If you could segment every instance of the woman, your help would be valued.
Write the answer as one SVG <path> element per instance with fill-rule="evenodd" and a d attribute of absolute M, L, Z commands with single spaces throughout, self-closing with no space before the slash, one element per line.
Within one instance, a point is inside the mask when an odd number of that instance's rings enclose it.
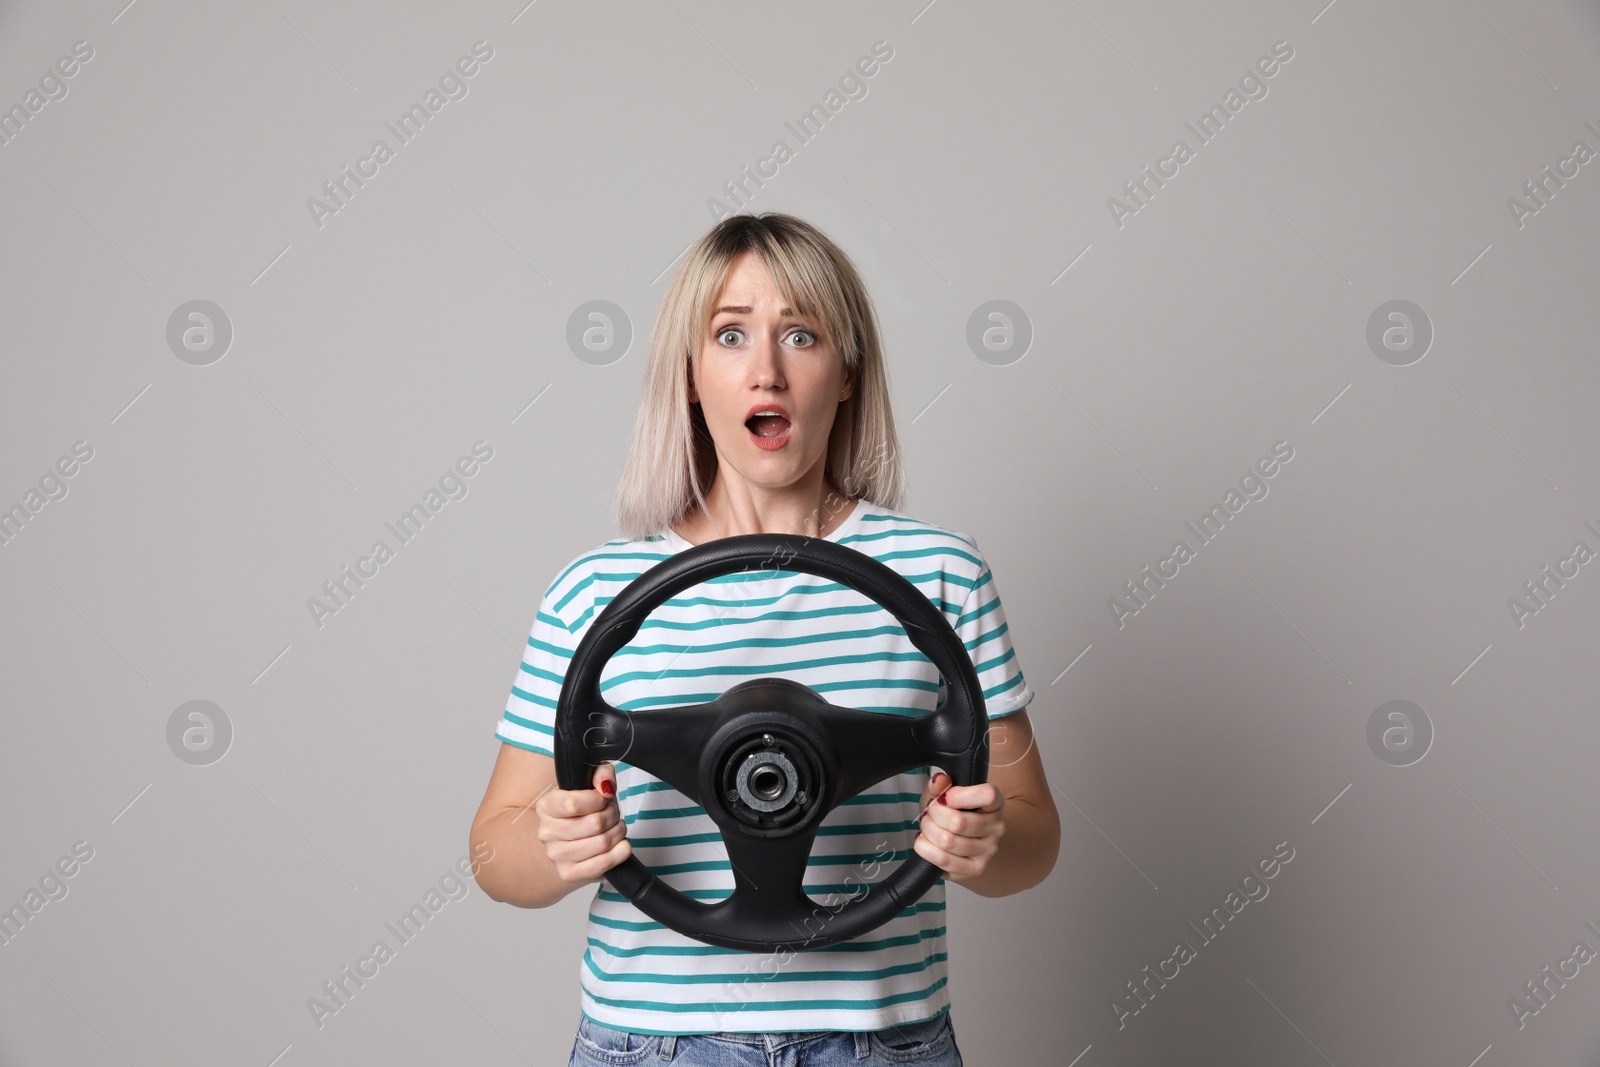
<path fill-rule="evenodd" d="M 622 536 L 573 559 L 546 589 L 498 735 L 503 745 L 470 835 L 475 854 L 494 849 L 476 878 L 490 898 L 524 907 L 543 908 L 603 876 L 637 848 L 646 867 L 691 898 L 722 899 L 733 889 L 726 851 L 709 816 L 680 793 L 626 762 L 596 768 L 592 789 L 556 789 L 551 747 L 556 702 L 571 654 L 599 610 L 649 567 L 693 545 L 741 533 L 782 532 L 822 538 L 870 554 L 903 575 L 943 610 L 973 659 L 991 720 L 989 781 L 961 788 L 925 767 L 884 780 L 831 812 L 818 831 L 804 885 L 814 899 L 880 881 L 914 852 L 946 873 L 917 903 L 865 936 L 817 950 L 758 954 L 707 945 L 651 921 L 605 883 L 590 901 L 587 950 L 579 968 L 582 1010 L 570 1063 L 769 1064 L 785 1058 L 810 1064 L 961 1063 L 950 1020 L 945 929 L 945 879 L 989 897 L 1020 892 L 1047 877 L 1058 850 L 1058 819 L 1025 709 L 1033 696 L 1016 660 L 995 584 L 974 539 L 901 514 L 902 477 L 874 311 L 853 264 L 823 233 L 792 216 L 732 215 L 692 247 L 668 290 L 652 341 L 642 406 L 617 501 Z M 888 612 L 847 587 L 806 574 L 768 569 L 760 579 L 737 573 L 692 586 L 657 608 L 601 673 L 608 702 L 626 711 L 709 701 L 740 680 L 780 675 L 807 684 L 835 703 L 866 710 L 924 714 L 940 703 L 943 679 Z"/>

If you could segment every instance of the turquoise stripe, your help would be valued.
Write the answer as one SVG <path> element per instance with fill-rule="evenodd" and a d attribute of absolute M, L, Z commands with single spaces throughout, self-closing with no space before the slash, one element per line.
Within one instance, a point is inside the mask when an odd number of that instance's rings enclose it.
<path fill-rule="evenodd" d="M 656 946 L 646 945 L 631 947 L 614 946 L 590 935 L 587 940 L 589 948 L 598 948 L 611 956 L 622 958 L 643 956 L 654 957 L 726 955 L 750 955 L 746 951 L 711 945 L 686 945 Z M 943 925 L 911 934 L 885 938 L 873 941 L 847 941 L 807 951 L 816 952 L 871 952 L 917 944 L 925 940 L 945 936 L 948 927 Z"/>
<path fill-rule="evenodd" d="M 1003 655 L 980 663 L 975 665 L 975 671 L 980 675 L 989 670 L 1015 659 L 1015 648 L 1009 650 Z"/>
<path fill-rule="evenodd" d="M 563 669 L 563 673 L 559 674 L 540 668 L 529 665 L 525 659 L 522 665 L 519 676 L 524 675 L 537 679 L 550 682 L 559 687 L 564 684 L 566 667 Z M 514 686 L 514 691 L 518 687 Z"/>
<path fill-rule="evenodd" d="M 831 619 L 843 615 L 856 615 L 888 612 L 881 605 L 862 603 L 808 611 L 781 611 L 746 617 L 731 614 L 695 621 L 647 618 L 640 624 L 639 630 L 658 629 L 692 631 L 773 620 Z M 605 609 L 613 598 L 603 597 L 597 599 L 578 619 L 573 632 L 581 629 L 591 616 Z M 761 604 L 772 604 L 783 598 L 754 598 L 748 601 L 714 602 L 718 606 L 740 609 Z M 951 603 L 929 596 L 929 602 L 948 616 L 953 610 Z M 896 624 L 880 632 L 903 635 L 904 628 Z M 631 643 L 619 650 L 618 655 L 650 646 L 636 646 Z M 807 635 L 809 639 L 836 639 L 842 634 Z"/>
<path fill-rule="evenodd" d="M 845 615 L 856 615 L 885 612 L 882 607 L 872 604 L 857 604 L 806 611 L 773 611 L 746 618 L 739 618 L 731 615 L 692 622 L 664 619 L 647 618 L 640 624 L 640 630 L 651 628 L 682 630 L 699 630 L 753 622 L 776 620 L 792 621 L 810 619 L 830 619 Z M 577 625 L 581 628 L 590 616 L 603 608 L 598 604 L 586 610 L 579 618 Z"/>
<path fill-rule="evenodd" d="M 995 597 L 984 606 L 961 616 L 955 624 L 955 628 L 959 629 L 969 623 L 978 619 L 999 607 L 1001 602 L 999 597 Z"/>
<path fill-rule="evenodd" d="M 655 808 L 638 811 L 625 817 L 631 826 L 636 821 L 647 821 L 686 817 L 698 817 L 706 813 L 698 806 L 690 805 L 683 808 Z M 891 814 L 899 808 L 897 802 L 882 802 L 881 806 L 891 809 L 880 814 Z M 909 798 L 914 802 L 921 798 L 914 795 Z M 851 798 L 858 801 L 860 798 Z"/>
<path fill-rule="evenodd" d="M 920 794 L 901 792 L 892 793 L 863 793 L 848 799 L 841 806 L 851 804 L 889 803 L 899 801 L 920 801 Z M 670 784 L 660 781 L 651 781 L 627 787 L 619 790 L 618 799 L 626 799 L 636 795 L 652 792 L 671 790 Z"/>
<path fill-rule="evenodd" d="M 557 701 L 531 692 L 514 685 L 512 691 L 512 695 L 528 703 L 553 709 L 557 708 Z"/>
<path fill-rule="evenodd" d="M 630 931 L 641 932 L 666 930 L 665 925 L 652 921 L 635 921 L 616 919 L 596 914 L 592 905 L 588 921 L 597 926 Z M 903 918 L 913 914 L 928 912 L 941 912 L 946 910 L 946 903 L 942 901 L 922 901 L 903 910 L 896 918 Z"/>
<path fill-rule="evenodd" d="M 497 735 L 502 742 L 529 751 L 533 752 L 553 758 L 553 752 L 536 745 L 523 743 L 506 737 L 502 735 Z"/>
<path fill-rule="evenodd" d="M 885 1006 L 915 1000 L 926 1000 L 947 984 L 947 978 L 941 977 L 923 989 L 877 998 L 821 999 L 773 1001 L 747 1007 L 752 1012 L 779 1012 L 812 1009 L 836 1009 L 859 1010 Z M 597 1003 L 636 1010 L 672 1012 L 710 1011 L 727 1012 L 730 1006 L 726 1001 L 679 1003 L 603 997 L 585 989 L 584 993 Z"/>
<path fill-rule="evenodd" d="M 623 820 L 631 827 L 638 823 L 674 819 L 687 819 L 710 818 L 704 809 L 685 798 L 683 807 L 654 808 L 626 814 Z M 900 809 L 897 802 L 882 802 L 874 800 L 868 803 L 888 809 L 874 814 L 893 815 Z M 828 861 L 822 855 L 815 855 L 812 859 L 813 864 Z M 909 795 L 908 799 L 914 802 L 921 800 L 919 795 Z M 644 842 L 637 838 L 631 838 L 637 846 L 643 847 Z M 844 803 L 849 804 L 853 801 L 859 804 L 860 798 L 856 797 Z M 727 869 L 727 863 L 722 863 L 719 869 Z M 846 862 L 841 859 L 830 862 Z"/>
<path fill-rule="evenodd" d="M 697 861 L 683 863 L 663 865 L 651 865 L 650 870 L 657 875 L 674 874 L 693 871 L 716 870 L 731 870 L 731 865 L 726 861 Z M 634 820 L 628 819 L 630 826 Z"/>
<path fill-rule="evenodd" d="M 907 802 L 920 802 L 922 796 L 918 793 L 902 792 L 884 794 L 873 794 L 863 793 L 842 802 L 841 806 L 880 803 Z"/>
<path fill-rule="evenodd" d="M 513 712 L 503 712 L 502 718 L 526 729 L 533 729 L 539 733 L 554 737 L 555 729 L 545 723 L 540 723 Z M 872 707 L 859 707 L 860 712 L 879 712 L 888 715 L 921 715 L 929 709 L 916 709 L 908 710 L 904 707 Z M 984 700 L 1022 685 L 1022 673 L 1016 673 L 1010 681 L 984 689 Z M 629 797 L 647 790 L 672 789 L 666 782 L 647 782 L 641 785 L 631 785 L 621 792 L 622 797 Z M 875 797 L 862 793 L 844 801 L 842 805 L 870 805 L 870 803 L 891 803 L 891 798 Z M 515 688 L 511 691 L 532 704 L 554 709 L 556 702 Z M 552 755 L 548 750 L 515 742 L 511 742 L 521 749 Z M 896 797 L 906 800 L 921 800 L 908 793 L 896 793 Z M 906 773 L 913 774 L 921 773 L 927 768 L 915 768 Z M 692 697 L 683 701 L 690 705 L 697 701 Z M 703 699 L 716 699 L 712 694 L 706 694 Z M 640 813 L 644 817 L 657 817 L 650 814 Z M 644 710 L 636 707 L 621 710 Z M 502 741 L 510 741 L 505 737 L 501 737 Z M 1000 718 L 999 714 L 993 718 Z"/>
<path fill-rule="evenodd" d="M 536 612 L 536 622 L 541 622 L 550 627 L 564 632 L 571 633 L 571 629 L 565 621 L 556 616 L 541 609 Z"/>
<path fill-rule="evenodd" d="M 669 784 L 661 781 L 652 781 L 620 789 L 618 795 L 619 802 L 635 795 L 656 791 L 668 790 L 672 788 Z"/>
<path fill-rule="evenodd" d="M 1023 684 L 1023 677 L 1019 672 L 1009 681 L 984 690 L 983 696 L 986 701 L 997 695 L 1004 693 L 1018 686 Z"/>
<path fill-rule="evenodd" d="M 840 539 L 836 543 L 846 545 L 882 539 L 888 537 L 921 534 L 951 538 L 961 544 L 971 547 L 970 543 L 951 532 L 913 521 L 910 525 L 897 527 L 870 533 L 852 534 Z"/>
<path fill-rule="evenodd" d="M 877 980 L 906 974 L 926 972 L 932 965 L 947 961 L 947 953 L 931 953 L 918 963 L 902 964 L 871 970 L 792 971 L 785 969 L 775 973 L 759 972 L 692 974 L 629 974 L 605 971 L 595 961 L 587 949 L 582 960 L 593 975 L 605 982 L 617 985 L 654 984 L 686 985 L 742 983 L 753 981 L 765 982 Z"/>
<path fill-rule="evenodd" d="M 874 664 L 886 662 L 930 663 L 921 651 L 914 650 L 907 652 L 863 654 L 777 663 L 766 662 L 629 672 L 602 682 L 598 688 L 602 693 L 624 683 L 640 680 L 654 681 L 664 678 L 686 678 L 712 675 L 757 676 L 779 671 L 797 671 L 853 664 Z M 937 684 L 920 680 L 859 679 L 830 683 L 816 683 L 810 687 L 820 692 L 830 689 L 857 689 L 874 686 L 893 689 L 911 688 L 937 692 Z M 674 705 L 714 699 L 721 694 L 709 694 L 694 698 L 668 696 L 660 699 L 638 700 L 620 705 L 623 710 L 632 710 L 649 706 Z M 519 676 L 525 675 L 550 684 L 558 690 L 564 684 L 565 676 L 524 664 Z M 512 694 L 524 701 L 553 709 L 557 707 L 557 701 L 513 684 Z M 755 648 L 797 643 L 775 639 L 730 643 L 719 651 L 743 651 Z M 709 649 L 691 648 L 680 650 L 680 655 L 691 653 L 713 654 Z M 1014 656 L 1014 649 L 1008 656 L 989 663 L 993 665 Z"/>
<path fill-rule="evenodd" d="M 681 655 L 691 653 L 704 654 L 765 647 L 788 647 L 805 644 L 840 641 L 854 642 L 878 636 L 908 636 L 903 628 L 896 624 L 864 630 L 851 630 L 770 638 L 753 638 L 702 645 L 681 645 L 675 644 L 637 645 L 630 643 L 617 650 L 614 656 L 665 654 Z M 714 624 L 701 623 L 667 624 L 671 629 L 703 629 L 710 625 L 730 626 L 758 620 L 732 620 Z M 968 651 L 1007 632 L 1008 623 L 963 645 Z"/>
<path fill-rule="evenodd" d="M 586 564 L 599 560 L 628 559 L 663 561 L 671 557 L 667 554 L 631 552 L 611 553 L 595 551 L 581 557 L 574 562 L 555 579 L 546 590 L 546 596 L 560 585 L 573 571 Z M 621 547 L 631 543 L 626 541 L 611 541 L 601 547 Z M 655 539 L 645 539 L 650 542 Z"/>
<path fill-rule="evenodd" d="M 801 886 L 803 891 L 810 895 L 826 894 L 853 897 L 859 894 L 864 887 L 870 887 L 877 883 L 856 881 Z M 676 890 L 687 898 L 717 902 L 727 899 L 735 891 L 730 888 L 682 889 Z M 608 883 L 602 883 L 595 899 L 612 903 L 621 903 L 631 900 L 627 896 L 610 889 Z M 814 901 L 819 908 L 825 905 L 823 901 Z"/>
<path fill-rule="evenodd" d="M 880 853 L 830 855 L 823 856 L 815 855 L 810 857 L 808 868 L 857 864 L 875 860 L 881 863 L 909 857 L 915 852 L 911 849 L 893 851 L 887 855 Z M 731 864 L 725 860 L 707 860 L 665 865 L 651 865 L 651 871 L 658 875 L 682 873 L 692 871 L 731 871 Z M 674 813 L 661 813 L 668 816 Z"/>
<path fill-rule="evenodd" d="M 817 836 L 834 836 L 864 834 L 901 833 L 918 829 L 918 820 L 901 822 L 830 826 L 826 825 L 818 827 Z M 721 841 L 720 832 L 713 832 L 659 837 L 636 838 L 629 834 L 634 848 L 667 847 L 679 844 L 702 843 Z M 704 810 L 695 804 L 693 814 L 697 817 L 704 814 Z"/>
<path fill-rule="evenodd" d="M 811 595 L 851 590 L 849 586 L 835 581 L 826 584 L 788 587 L 783 593 L 770 597 L 744 597 L 734 600 L 725 600 L 702 596 L 694 597 L 673 597 L 663 602 L 662 607 L 690 608 L 707 606 L 716 607 L 733 607 L 774 603 L 783 597 L 792 594 Z M 972 589 L 975 583 L 958 575 L 936 570 L 922 574 L 901 576 L 915 585 L 943 580 Z M 595 596 L 595 606 L 603 607 L 620 594 Z M 705 584 L 721 583 L 728 576 L 720 576 L 710 580 Z M 781 572 L 793 575 L 799 572 Z"/>
<path fill-rule="evenodd" d="M 573 586 L 553 607 L 558 611 L 565 607 L 577 593 L 597 582 L 608 582 L 624 586 L 641 577 L 644 572 L 608 571 L 598 571 L 589 574 Z M 748 582 L 773 580 L 786 576 L 802 576 L 802 572 L 769 568 L 761 571 L 747 570 L 708 578 L 702 583 L 709 586 L 738 584 Z"/>
<path fill-rule="evenodd" d="M 898 559 L 923 559 L 933 556 L 954 556 L 968 561 L 976 566 L 983 565 L 980 559 L 964 551 L 941 545 L 879 554 L 871 552 L 862 553 L 883 563 Z M 784 575 L 803 575 L 809 572 L 770 566 L 764 570 L 739 572 L 706 580 L 707 584 L 748 580 L 754 575 L 762 575 L 764 580 Z"/>
<path fill-rule="evenodd" d="M 905 689 L 937 693 L 940 683 L 914 679 L 861 679 L 836 682 L 814 682 L 807 687 L 819 693 L 855 690 L 886 689 Z M 651 697 L 642 697 L 619 705 L 619 710 L 631 711 L 660 706 L 673 706 L 709 702 L 721 697 L 721 692 L 692 694 L 673 694 Z M 916 709 L 903 708 L 892 709 L 903 714 L 913 714 Z"/>
<path fill-rule="evenodd" d="M 631 828 L 636 822 L 666 819 L 677 817 L 688 819 L 710 816 L 699 806 L 692 804 L 685 799 L 686 806 L 669 809 L 648 809 L 624 815 L 624 821 Z M 892 806 L 895 802 L 872 798 L 865 799 L 859 795 L 843 802 L 838 806 L 872 804 L 890 808 L 886 814 L 892 814 L 896 809 Z M 683 869 L 728 869 L 727 864 L 723 863 L 716 867 L 703 867 L 696 864 L 687 866 Z M 898 794 L 903 801 L 920 802 L 921 797 L 917 794 Z M 637 847 L 641 845 L 640 839 L 630 838 Z M 816 855 L 812 862 L 822 862 L 824 858 Z M 919 768 L 918 773 L 926 772 L 929 768 Z"/>
<path fill-rule="evenodd" d="M 694 810 L 690 811 L 683 809 L 650 809 L 628 814 L 624 818 L 626 823 L 631 827 L 637 822 L 664 819 L 693 818 L 705 814 L 704 810 L 698 806 L 694 806 Z"/>
<path fill-rule="evenodd" d="M 735 621 L 749 621 L 735 617 L 736 611 L 777 603 L 786 598 L 787 593 L 779 596 L 743 598 L 731 601 L 708 598 L 695 598 L 691 601 L 668 600 L 664 606 L 676 606 L 687 610 L 705 607 L 721 609 L 730 609 L 709 622 L 714 625 L 728 619 Z M 576 623 L 573 632 L 582 627 L 592 615 L 604 610 L 617 597 L 613 596 L 597 596 Z M 960 606 L 925 593 L 929 602 L 947 615 L 952 615 Z M 641 630 L 648 626 L 686 628 L 674 620 L 647 618 L 641 625 Z M 870 610 L 886 610 L 875 604 L 851 605 L 855 612 Z M 819 589 L 804 592 L 822 592 L 839 591 Z M 952 577 L 951 584 L 963 584 Z"/>
<path fill-rule="evenodd" d="M 602 692 L 614 686 L 641 679 L 653 681 L 668 678 L 698 677 L 708 675 L 754 675 L 780 671 L 796 671 L 852 664 L 874 664 L 884 662 L 929 662 L 926 656 L 919 651 L 914 650 L 909 652 L 866 653 L 786 662 L 700 666 L 678 670 L 664 669 L 658 672 L 639 671 L 620 674 L 599 686 Z"/>
<path fill-rule="evenodd" d="M 531 635 L 527 642 L 527 646 L 537 650 L 569 660 L 574 656 L 574 650 L 535 639 Z M 526 657 L 524 657 L 523 663 L 526 664 Z"/>
<path fill-rule="evenodd" d="M 881 562 L 899 559 L 921 559 L 937 555 L 958 557 L 980 567 L 983 562 L 976 556 L 964 551 L 946 546 L 931 546 L 923 548 L 902 550 L 881 555 L 866 553 Z M 582 590 L 599 581 L 630 583 L 644 572 L 622 572 L 597 571 L 589 573 L 551 606 L 558 613 Z M 759 571 L 742 571 L 706 579 L 705 585 L 743 583 L 759 575 L 755 580 L 771 580 L 785 575 L 802 576 L 808 572 L 776 568 L 769 568 Z"/>
<path fill-rule="evenodd" d="M 636 921 L 620 920 L 597 916 L 591 913 L 589 920 L 591 924 L 609 928 L 633 931 L 663 930 L 667 928 L 661 924 L 650 921 Z"/>
<path fill-rule="evenodd" d="M 553 737 L 553 727 L 531 720 L 520 717 L 507 710 L 504 714 L 504 719 L 519 726 Z"/>
<path fill-rule="evenodd" d="M 911 549 L 887 553 L 882 555 L 872 554 L 874 558 L 886 563 L 890 560 L 901 559 L 925 558 L 929 556 L 945 554 L 952 555 L 965 560 L 977 566 L 982 566 L 982 561 L 977 557 L 966 552 L 941 546 L 936 546 L 920 549 Z"/>
<path fill-rule="evenodd" d="M 1009 631 L 1009 622 L 994 630 L 989 631 L 975 639 L 964 642 L 964 648 L 970 653 L 980 646 L 1003 635 Z"/>
<path fill-rule="evenodd" d="M 970 547 L 977 549 L 975 541 L 966 535 L 955 531 L 942 528 L 917 520 L 889 514 L 877 514 L 863 513 L 862 522 L 880 522 L 903 521 L 911 522 L 916 527 L 933 532 L 948 535 L 956 538 Z"/>
<path fill-rule="evenodd" d="M 711 653 L 758 647 L 789 647 L 797 645 L 840 640 L 857 641 L 872 637 L 888 635 L 905 636 L 905 630 L 896 624 L 865 630 L 839 631 L 817 634 L 798 634 L 791 637 L 754 638 L 703 645 L 677 645 L 669 644 L 644 646 L 624 645 L 615 655 L 674 653 Z"/>
<path fill-rule="evenodd" d="M 683 844 L 702 844 L 722 841 L 720 833 L 713 831 L 694 834 L 686 834 L 664 837 L 639 838 L 629 834 L 633 849 L 656 847 L 672 847 Z M 696 808 L 703 814 L 703 809 Z"/>
<path fill-rule="evenodd" d="M 558 612 L 579 593 L 593 583 L 596 579 L 596 575 L 592 573 L 580 581 L 552 606 Z M 640 576 L 640 574 L 633 574 L 626 579 L 630 581 Z"/>

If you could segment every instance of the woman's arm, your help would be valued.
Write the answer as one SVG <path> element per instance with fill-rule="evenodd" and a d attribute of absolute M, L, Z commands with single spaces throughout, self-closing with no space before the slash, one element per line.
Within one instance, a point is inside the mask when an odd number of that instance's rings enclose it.
<path fill-rule="evenodd" d="M 553 758 L 503 742 L 485 795 L 471 826 L 469 845 L 472 855 L 488 854 L 490 858 L 480 866 L 475 881 L 491 899 L 525 908 L 546 908 L 582 886 L 600 880 L 601 874 L 583 884 L 562 880 L 538 835 L 541 818 L 534 805 L 548 792 L 557 791 Z M 596 790 L 565 792 L 566 810 L 551 813 L 560 816 L 593 818 L 597 824 L 604 821 L 599 815 L 610 802 Z M 597 856 L 593 864 L 602 865 L 608 861 Z M 597 776 L 611 773 L 597 769 Z"/>
<path fill-rule="evenodd" d="M 990 767 L 987 784 L 953 788 L 950 804 L 959 805 L 956 798 L 965 791 L 977 790 L 1004 799 L 997 813 L 1002 826 L 997 848 L 977 874 L 946 873 L 946 878 L 983 896 L 998 897 L 1020 892 L 1042 882 L 1053 868 L 1059 851 L 1059 819 L 1026 708 L 991 722 L 988 735 Z M 981 846 L 958 840 L 955 835 L 986 836 L 983 829 L 995 815 L 976 811 L 957 811 L 947 806 L 936 816 L 934 803 L 923 817 L 924 834 L 937 855 L 924 857 L 944 868 L 939 856 L 956 866 L 964 864 L 970 848 L 981 852 Z M 928 829 L 930 820 L 937 829 Z"/>

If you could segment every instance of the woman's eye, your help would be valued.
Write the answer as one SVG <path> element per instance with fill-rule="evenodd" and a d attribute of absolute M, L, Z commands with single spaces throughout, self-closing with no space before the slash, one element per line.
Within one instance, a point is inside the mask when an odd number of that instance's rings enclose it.
<path fill-rule="evenodd" d="M 726 346 L 735 347 L 739 344 L 739 340 L 729 341 L 730 336 L 743 339 L 743 330 L 737 327 L 729 326 L 721 329 L 716 335 L 718 342 Z M 803 336 L 806 340 L 796 344 L 796 347 L 807 348 L 816 344 L 818 338 L 816 332 L 808 329 L 800 328 L 791 332 L 789 336 L 792 343 L 797 336 Z"/>

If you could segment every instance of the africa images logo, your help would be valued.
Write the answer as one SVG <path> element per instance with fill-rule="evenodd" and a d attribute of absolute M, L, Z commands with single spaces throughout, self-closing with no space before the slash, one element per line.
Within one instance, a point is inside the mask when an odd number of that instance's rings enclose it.
<path fill-rule="evenodd" d="M 1124 201 L 1113 195 L 1106 200 L 1111 220 L 1119 230 L 1124 228 L 1126 219 L 1140 212 L 1168 180 L 1176 178 L 1184 166 L 1196 157 L 1197 147 L 1207 145 L 1220 134 L 1232 118 L 1240 113 L 1249 102 L 1263 100 L 1269 93 L 1268 80 L 1275 76 L 1296 54 L 1287 40 L 1274 41 L 1270 54 L 1261 56 L 1238 80 L 1238 89 L 1229 88 L 1220 102 L 1214 103 L 1193 122 L 1183 123 L 1196 140 L 1196 146 L 1192 147 L 1185 138 L 1174 141 L 1169 154 L 1156 160 L 1154 172 L 1148 163 L 1142 167 L 1140 176 L 1123 183 Z"/>

